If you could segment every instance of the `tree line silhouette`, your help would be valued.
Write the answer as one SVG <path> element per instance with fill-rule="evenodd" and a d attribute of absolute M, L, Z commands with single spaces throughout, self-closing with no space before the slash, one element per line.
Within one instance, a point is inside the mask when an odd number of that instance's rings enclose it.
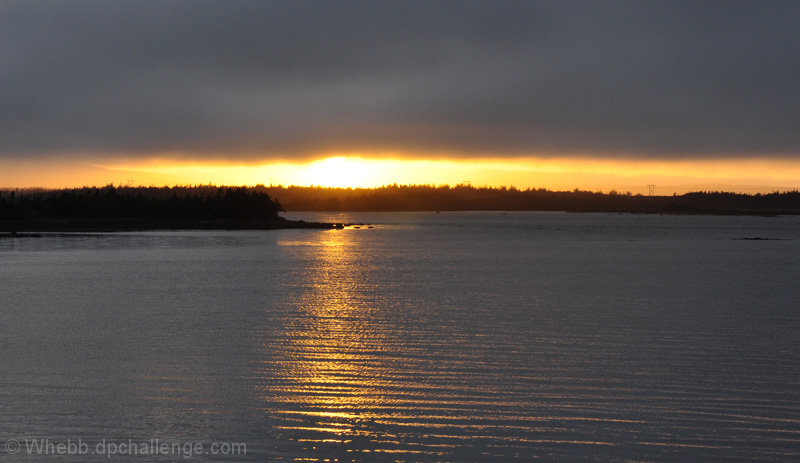
<path fill-rule="evenodd" d="M 600 212 L 689 214 L 800 214 L 800 192 L 794 191 L 763 194 L 747 194 L 713 191 L 667 196 L 647 196 L 613 192 L 605 193 L 578 190 L 568 191 L 553 191 L 545 189 L 519 189 L 512 187 L 436 186 L 424 185 L 392 185 L 376 188 L 341 188 L 288 186 L 220 187 L 216 186 L 126 187 L 103 186 L 54 190 L 36 189 L 0 191 L 0 220 L 65 219 L 142 219 L 198 221 L 232 221 L 275 220 L 283 209 L 291 211 L 454 211 L 477 210 Z"/>
<path fill-rule="evenodd" d="M 65 219 L 146 219 L 179 220 L 266 220 L 275 219 L 283 207 L 265 191 L 242 187 L 117 187 L 110 185 L 102 187 L 88 187 L 72 189 L 50 190 L 37 189 L 27 190 L 7 190 L 0 193 L 0 220 Z"/>
<path fill-rule="evenodd" d="M 448 186 L 406 185 L 391 185 L 378 188 L 338 188 L 293 186 L 259 187 L 280 200 L 288 211 L 454 211 L 475 210 L 599 212 L 690 214 L 800 214 L 800 192 L 796 191 L 764 194 L 745 194 L 725 192 L 699 192 L 668 196 L 647 196 L 613 192 L 606 193 L 576 190 L 570 191 L 553 191 L 545 189 L 519 189 L 512 187 L 476 187 L 468 185 Z"/>

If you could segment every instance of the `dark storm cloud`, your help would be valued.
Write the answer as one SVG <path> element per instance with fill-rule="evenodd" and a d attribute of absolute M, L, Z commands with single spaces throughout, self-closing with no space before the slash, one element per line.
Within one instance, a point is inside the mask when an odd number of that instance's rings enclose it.
<path fill-rule="evenodd" d="M 179 151 L 201 155 L 300 157 L 331 149 L 367 151 L 453 152 L 477 156 L 588 152 L 627 156 L 670 157 L 762 154 L 795 155 L 800 151 L 800 27 L 800 2 L 564 2 L 433 2 L 102 1 L 39 2 L 27 0 L 0 5 L 0 151 L 5 157 L 53 153 L 153 153 Z"/>

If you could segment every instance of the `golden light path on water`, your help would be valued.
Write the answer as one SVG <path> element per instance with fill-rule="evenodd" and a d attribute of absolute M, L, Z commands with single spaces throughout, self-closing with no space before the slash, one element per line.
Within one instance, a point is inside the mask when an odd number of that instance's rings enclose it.
<path fill-rule="evenodd" d="M 281 391 L 280 398 L 288 403 L 306 406 L 311 409 L 286 410 L 282 412 L 290 422 L 292 414 L 303 416 L 315 422 L 313 426 L 286 424 L 278 428 L 285 429 L 317 431 L 333 435 L 323 441 L 341 440 L 359 433 L 352 420 L 359 417 L 359 412 L 373 408 L 382 402 L 381 391 L 386 389 L 389 382 L 374 369 L 374 361 L 382 349 L 383 333 L 370 327 L 366 311 L 372 310 L 359 301 L 356 293 L 360 284 L 360 269 L 353 265 L 348 233 L 325 234 L 314 248 L 315 259 L 311 266 L 312 271 L 305 294 L 300 300 L 299 326 L 286 330 L 287 352 L 293 355 L 282 363 L 285 373 L 295 383 Z"/>
<path fill-rule="evenodd" d="M 301 437 L 294 437 L 298 442 L 315 443 L 349 443 L 359 432 L 357 424 L 361 411 L 369 409 L 381 402 L 380 391 L 386 386 L 367 361 L 381 348 L 381 332 L 370 329 L 363 311 L 368 309 L 359 304 L 354 293 L 359 283 L 359 269 L 352 265 L 347 233 L 326 234 L 317 242 L 279 242 L 281 246 L 310 248 L 313 258 L 308 264 L 303 293 L 299 300 L 298 313 L 288 322 L 283 334 L 282 349 L 276 364 L 278 376 L 285 380 L 276 387 L 267 387 L 265 400 L 282 402 L 286 407 L 277 411 L 279 424 L 275 428 L 280 432 Z"/>
<path fill-rule="evenodd" d="M 277 430 L 286 437 L 311 450 L 327 445 L 332 451 L 355 454 L 437 452 L 430 449 L 410 449 L 401 447 L 397 434 L 376 432 L 376 423 L 408 419 L 403 406 L 389 393 L 404 388 L 395 363 L 400 359 L 392 349 L 389 328 L 376 317 L 379 308 L 363 295 L 378 291 L 369 280 L 369 270 L 350 233 L 325 233 L 320 239 L 310 242 L 285 241 L 278 244 L 289 247 L 299 246 L 311 250 L 313 257 L 308 263 L 305 292 L 299 301 L 299 315 L 285 327 L 282 357 L 278 362 L 279 376 L 287 380 L 278 387 L 267 389 L 268 400 L 282 402 L 283 407 L 276 410 Z"/>

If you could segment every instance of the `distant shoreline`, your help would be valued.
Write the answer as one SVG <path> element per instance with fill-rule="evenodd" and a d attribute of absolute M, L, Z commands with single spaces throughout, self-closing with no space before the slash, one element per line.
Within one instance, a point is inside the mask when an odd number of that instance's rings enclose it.
<path fill-rule="evenodd" d="M 0 231 L 119 231 L 134 230 L 219 229 L 223 230 L 300 228 L 327 229 L 342 228 L 342 224 L 293 221 L 280 216 L 280 212 L 343 212 L 548 211 L 633 214 L 763 216 L 800 215 L 800 190 L 753 195 L 725 192 L 698 192 L 669 196 L 646 196 L 612 191 L 605 193 L 577 190 L 569 191 L 461 186 L 394 185 L 368 189 L 280 186 L 231 187 L 223 186 L 121 187 L 104 186 L 57 190 L 0 190 Z"/>
<path fill-rule="evenodd" d="M 265 230 L 288 229 L 342 229 L 346 225 L 341 223 L 315 222 L 309 222 L 301 220 L 289 220 L 281 217 L 265 220 L 174 220 L 152 219 L 49 219 L 6 221 L 0 221 L 0 236 L 8 237 L 17 234 L 61 232 L 114 232 L 137 231 L 178 230 Z"/>

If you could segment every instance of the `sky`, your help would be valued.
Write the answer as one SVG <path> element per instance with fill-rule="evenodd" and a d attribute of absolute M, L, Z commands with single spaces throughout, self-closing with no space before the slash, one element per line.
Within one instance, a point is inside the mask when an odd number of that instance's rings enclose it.
<path fill-rule="evenodd" d="M 340 186 L 373 186 L 388 183 L 460 183 L 640 191 L 655 183 L 664 192 L 711 186 L 750 191 L 800 187 L 800 2 L 760 1 L 403 1 L 69 1 L 6 0 L 0 8 L 0 186 L 75 186 L 112 183 L 320 184 Z"/>

